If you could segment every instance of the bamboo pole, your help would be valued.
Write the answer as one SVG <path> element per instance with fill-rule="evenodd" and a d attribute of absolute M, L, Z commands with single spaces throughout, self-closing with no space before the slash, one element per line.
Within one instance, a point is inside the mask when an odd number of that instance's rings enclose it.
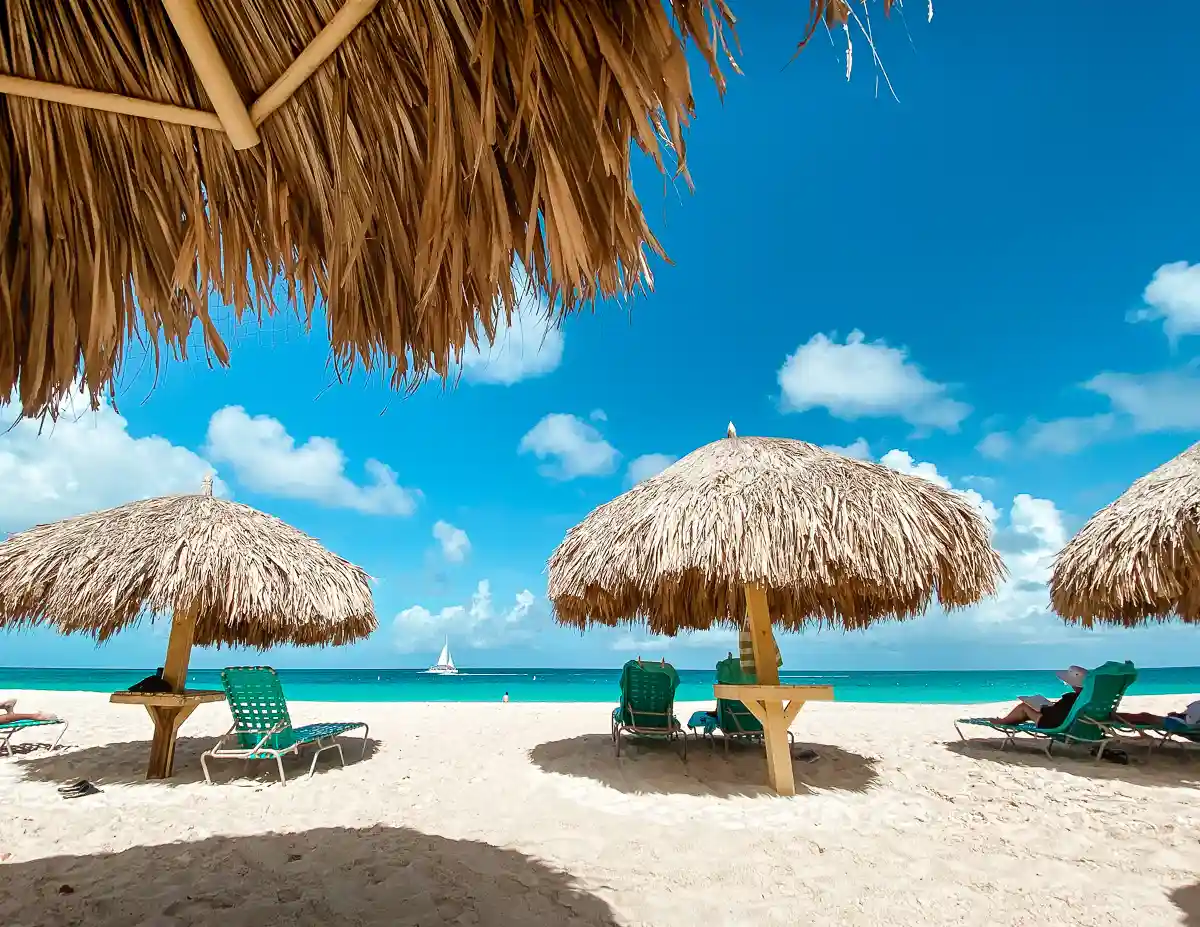
<path fill-rule="evenodd" d="M 231 75 L 201 14 L 196 0 L 162 0 L 165 9 L 234 149 L 244 150 L 260 143 L 259 135 Z"/>
<path fill-rule="evenodd" d="M 220 118 L 214 113 L 84 88 L 0 74 L 0 93 L 112 113 L 144 118 L 168 123 L 222 131 L 223 127 Z"/>
<path fill-rule="evenodd" d="M 256 127 L 292 97 L 296 91 L 338 48 L 350 34 L 377 5 L 378 0 L 347 0 L 335 15 L 283 73 L 259 97 L 251 106 L 250 117 Z"/>

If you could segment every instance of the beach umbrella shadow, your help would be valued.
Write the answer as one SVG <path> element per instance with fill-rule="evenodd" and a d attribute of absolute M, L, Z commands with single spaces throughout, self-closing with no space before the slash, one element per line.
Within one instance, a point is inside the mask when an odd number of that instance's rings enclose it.
<path fill-rule="evenodd" d="M 15 890 L 0 895 L 0 923 L 20 927 L 45 924 L 86 924 L 97 927 L 166 922 L 179 925 L 242 924 L 288 924 L 297 927 L 326 927 L 330 924 L 378 925 L 459 923 L 511 927 L 550 923 L 570 927 L 616 927 L 618 921 L 607 903 L 579 887 L 571 875 L 515 851 L 467 840 L 453 840 L 404 828 L 378 826 L 364 829 L 324 828 L 292 833 L 213 838 L 88 855 L 64 855 L 4 865 L 4 882 Z"/>
<path fill-rule="evenodd" d="M 959 740 L 944 742 L 945 749 L 972 760 L 1033 769 L 1055 769 L 1065 773 L 1100 780 L 1124 780 L 1147 786 L 1178 787 L 1182 785 L 1200 786 L 1200 770 L 1194 754 L 1164 747 L 1148 755 L 1144 748 L 1120 746 L 1130 759 L 1127 765 L 1095 759 L 1081 747 L 1057 748 L 1049 758 L 1038 745 L 1020 745 L 1001 750 L 1002 738 L 976 738 L 964 743 Z"/>
<path fill-rule="evenodd" d="M 52 753 L 29 753 L 18 761 L 21 772 L 26 779 L 67 784 L 86 779 L 98 785 L 145 783 L 146 757 L 150 748 L 150 740 L 138 740 L 74 749 L 61 749 Z M 174 776 L 155 784 L 170 786 L 185 785 L 205 781 L 199 757 L 217 741 L 215 737 L 180 737 L 176 743 Z M 244 762 L 232 760 L 210 760 L 209 765 L 215 783 L 246 781 L 279 782 L 275 761 L 255 761 L 247 767 Z M 348 770 L 357 763 L 371 758 L 380 746 L 380 741 L 368 737 L 364 755 L 362 737 L 352 735 L 335 739 L 342 745 Z M 283 759 L 289 783 L 307 776 L 312 754 L 307 750 L 298 757 L 291 754 Z M 334 750 L 322 755 L 317 764 L 315 775 L 342 768 Z"/>
<path fill-rule="evenodd" d="M 750 744 L 732 744 L 727 755 L 718 737 L 714 745 L 690 740 L 686 763 L 676 745 L 647 739 L 630 738 L 617 757 L 609 734 L 588 734 L 540 744 L 529 751 L 530 762 L 546 772 L 577 778 L 590 779 L 621 792 L 633 794 L 675 794 L 724 797 L 743 796 L 772 796 L 776 793 L 763 782 L 766 764 L 763 746 Z M 864 792 L 877 782 L 876 760 L 829 744 L 796 743 L 794 756 L 802 756 L 811 751 L 819 757 L 813 763 L 798 759 L 792 762 L 798 796 L 830 790 Z"/>
<path fill-rule="evenodd" d="M 1200 881 L 1198 883 L 1180 888 L 1172 892 L 1170 896 L 1171 900 L 1180 910 L 1184 917 L 1184 927 L 1200 927 Z"/>

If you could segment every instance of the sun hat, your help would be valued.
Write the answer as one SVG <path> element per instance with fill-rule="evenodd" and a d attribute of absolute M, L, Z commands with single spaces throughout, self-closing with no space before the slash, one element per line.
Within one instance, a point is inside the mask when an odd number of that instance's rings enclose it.
<path fill-rule="evenodd" d="M 1066 669 L 1058 671 L 1056 674 L 1059 679 L 1072 688 L 1078 688 L 1082 687 L 1088 671 L 1083 667 L 1077 665 L 1073 665 Z"/>
<path fill-rule="evenodd" d="M 1184 721 L 1189 726 L 1195 726 L 1200 725 L 1200 699 L 1189 704 L 1185 710 L 1184 715 Z"/>

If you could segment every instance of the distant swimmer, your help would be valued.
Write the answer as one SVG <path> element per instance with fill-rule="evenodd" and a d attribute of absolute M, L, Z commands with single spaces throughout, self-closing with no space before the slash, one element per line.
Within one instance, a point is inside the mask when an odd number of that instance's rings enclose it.
<path fill-rule="evenodd" d="M 509 702 L 509 693 L 506 691 L 503 696 L 502 700 L 505 704 Z"/>

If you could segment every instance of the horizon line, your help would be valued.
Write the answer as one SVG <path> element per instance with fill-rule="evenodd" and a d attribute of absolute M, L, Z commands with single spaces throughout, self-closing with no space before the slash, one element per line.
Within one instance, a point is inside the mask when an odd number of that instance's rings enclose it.
<path fill-rule="evenodd" d="M 842 673 L 976 673 L 1025 672 L 1056 672 L 1063 667 L 987 669 L 974 668 L 958 669 L 870 669 L 862 670 L 839 668 L 824 670 L 805 669 L 791 670 L 781 667 L 779 675 L 801 675 L 824 676 Z M 470 675 L 472 670 L 555 671 L 576 671 L 615 672 L 620 666 L 524 666 L 481 665 L 468 668 L 458 667 L 460 675 Z M 266 664 L 253 665 L 270 665 L 278 671 L 295 672 L 410 672 L 427 673 L 428 667 L 294 667 Z M 145 665 L 138 667 L 108 666 L 0 666 L 0 673 L 10 670 L 39 671 L 72 671 L 145 672 Z M 1200 669 L 1200 664 L 1165 666 L 1137 666 L 1138 670 L 1177 670 Z M 188 672 L 219 672 L 227 667 L 189 667 Z M 675 666 L 685 671 L 712 672 L 713 667 L 693 667 Z"/>

